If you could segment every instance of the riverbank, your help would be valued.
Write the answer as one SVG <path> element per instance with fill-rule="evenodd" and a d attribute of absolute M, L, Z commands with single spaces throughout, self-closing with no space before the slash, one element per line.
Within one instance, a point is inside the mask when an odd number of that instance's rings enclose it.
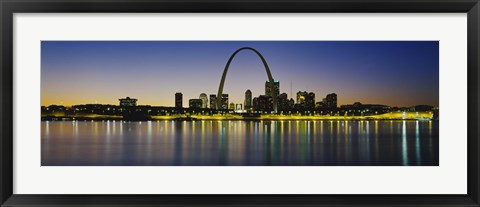
<path fill-rule="evenodd" d="M 253 115 L 251 114 L 225 114 L 203 115 L 187 115 L 183 114 L 159 116 L 151 116 L 142 120 L 138 120 L 136 121 L 157 120 L 183 120 L 187 121 L 196 120 L 431 120 L 434 118 L 432 112 L 391 112 L 383 114 L 364 116 L 354 116 L 308 115 L 292 115 L 270 114 Z M 124 120 L 122 116 L 104 115 L 89 114 L 87 115 L 63 116 L 42 116 L 42 120 L 114 120 Z"/>

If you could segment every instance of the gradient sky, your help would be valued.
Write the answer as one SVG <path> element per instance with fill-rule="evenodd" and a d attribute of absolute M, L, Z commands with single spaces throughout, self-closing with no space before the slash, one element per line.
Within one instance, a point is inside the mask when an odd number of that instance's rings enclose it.
<path fill-rule="evenodd" d="M 280 81 L 280 91 L 295 99 L 298 90 L 316 93 L 316 101 L 320 101 L 329 93 L 337 93 L 339 105 L 360 102 L 366 104 L 384 104 L 392 106 L 410 106 L 422 104 L 439 106 L 439 43 L 435 41 L 41 41 L 41 104 L 45 106 L 53 104 L 70 105 L 91 103 L 114 104 L 118 105 L 118 99 L 126 96 L 138 98 L 139 105 L 174 106 L 174 94 L 181 91 L 184 95 L 183 106 L 188 107 L 188 99 L 198 98 L 200 93 L 216 94 L 224 67 L 231 54 L 240 47 L 252 47 L 258 50 L 265 58 L 275 79 Z M 230 102 L 243 103 L 245 90 L 250 89 L 255 97 L 264 93 L 264 87 L 267 76 L 260 59 L 252 51 L 242 51 L 233 60 L 226 78 L 224 92 L 229 94 Z"/>

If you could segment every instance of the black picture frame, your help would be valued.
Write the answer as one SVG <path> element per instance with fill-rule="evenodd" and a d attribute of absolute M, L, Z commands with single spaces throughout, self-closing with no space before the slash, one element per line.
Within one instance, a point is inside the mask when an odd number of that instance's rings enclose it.
<path fill-rule="evenodd" d="M 478 140 L 479 127 L 478 123 L 479 63 L 479 52 L 480 44 L 479 37 L 480 7 L 479 0 L 335 0 L 254 0 L 139 0 L 90 0 L 86 1 L 50 0 L 0 0 L 1 20 L 1 48 L 0 53 L 1 71 L 0 110 L 1 120 L 0 131 L 1 135 L 0 148 L 0 202 L 1 206 L 136 206 L 320 206 L 439 206 L 480 206 L 479 181 L 479 152 L 480 146 Z M 222 13 L 226 12 L 241 13 L 255 13 L 259 12 L 272 13 L 304 13 L 309 12 L 352 13 L 468 13 L 468 27 L 468 193 L 464 195 L 307 195 L 27 195 L 13 194 L 13 151 L 12 147 L 13 139 L 13 69 L 13 13 L 114 13 L 116 12 L 136 12 L 143 13 L 164 12 L 168 13 L 205 12 Z M 452 176 L 444 179 L 457 179 Z"/>

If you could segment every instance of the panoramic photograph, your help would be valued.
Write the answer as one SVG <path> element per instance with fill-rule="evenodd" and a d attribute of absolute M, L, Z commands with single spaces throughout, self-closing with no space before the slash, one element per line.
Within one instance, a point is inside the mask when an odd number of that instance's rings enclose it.
<path fill-rule="evenodd" d="M 41 166 L 439 166 L 439 41 L 41 41 Z"/>

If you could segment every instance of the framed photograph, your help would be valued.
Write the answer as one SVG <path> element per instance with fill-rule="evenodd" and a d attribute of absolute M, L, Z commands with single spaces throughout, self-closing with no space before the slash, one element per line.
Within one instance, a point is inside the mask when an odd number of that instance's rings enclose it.
<path fill-rule="evenodd" d="M 142 206 L 362 206 L 379 205 L 480 206 L 479 196 L 478 123 L 479 18 L 480 7 L 477 0 L 387 1 L 284 1 L 276 0 L 254 1 L 101 1 L 1 1 L 1 88 L 1 206 Z"/>

